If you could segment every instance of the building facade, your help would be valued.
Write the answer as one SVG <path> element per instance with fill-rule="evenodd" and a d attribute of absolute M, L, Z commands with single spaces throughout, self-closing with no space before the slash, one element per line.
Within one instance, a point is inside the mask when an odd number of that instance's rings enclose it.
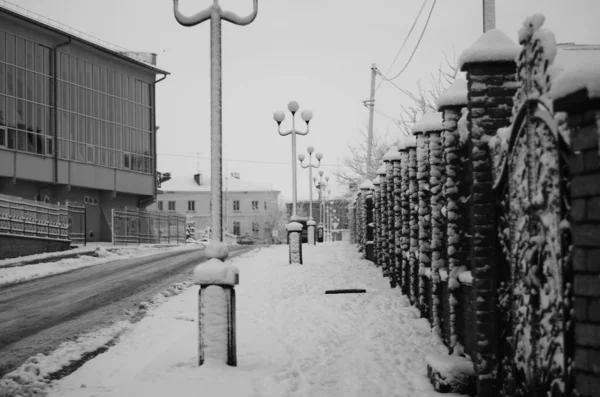
<path fill-rule="evenodd" d="M 269 239 L 272 235 L 272 230 L 277 230 L 283 223 L 283 216 L 279 207 L 279 192 L 268 187 L 242 180 L 237 175 L 233 177 L 227 177 L 223 182 L 223 224 L 226 231 L 237 236 L 250 236 L 257 239 Z M 147 208 L 151 210 L 174 211 L 187 216 L 189 220 L 195 222 L 197 238 L 201 236 L 204 230 L 210 227 L 211 221 L 211 192 L 210 180 L 204 178 L 199 174 L 192 176 L 176 176 L 169 180 L 162 183 L 155 203 Z"/>
<path fill-rule="evenodd" d="M 74 200 L 87 206 L 87 229 L 91 230 L 88 240 L 109 240 L 111 208 L 143 207 L 156 196 L 156 164 L 155 87 L 157 75 L 169 74 L 155 67 L 155 55 L 126 52 L 82 34 L 74 34 L 53 23 L 29 13 L 25 15 L 17 8 L 11 9 L 1 6 L 0 11 L 0 193 L 54 203 Z"/>

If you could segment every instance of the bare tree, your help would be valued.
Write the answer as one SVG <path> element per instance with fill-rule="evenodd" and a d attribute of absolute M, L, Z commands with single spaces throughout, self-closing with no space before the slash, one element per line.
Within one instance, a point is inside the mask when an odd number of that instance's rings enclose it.
<path fill-rule="evenodd" d="M 400 105 L 400 111 L 395 122 L 402 134 L 408 136 L 412 134 L 412 127 L 426 112 L 437 111 L 436 103 L 437 99 L 452 83 L 455 79 L 459 71 L 455 55 L 452 61 L 445 55 L 445 65 L 440 64 L 437 73 L 430 74 L 430 85 L 428 89 L 424 88 L 421 81 L 417 81 L 417 90 L 412 92 L 399 86 L 391 80 L 388 81 L 401 91 L 409 99 L 410 105 Z M 350 145 L 350 155 L 343 159 L 343 170 L 333 171 L 339 183 L 350 187 L 351 193 L 366 179 L 375 179 L 377 166 L 369 173 L 367 173 L 367 160 L 368 134 L 362 129 L 360 137 L 355 145 Z M 390 140 L 387 134 L 380 136 L 373 134 L 371 164 L 380 164 L 383 156 L 390 147 L 397 144 L 398 138 Z"/>
<path fill-rule="evenodd" d="M 279 238 L 285 238 L 285 227 L 287 222 L 287 218 L 284 207 L 283 207 L 274 202 L 269 204 L 267 210 L 262 216 L 259 221 L 262 226 L 263 234 L 264 239 L 274 244 L 275 240 L 273 236 L 273 231 L 279 231 Z"/>

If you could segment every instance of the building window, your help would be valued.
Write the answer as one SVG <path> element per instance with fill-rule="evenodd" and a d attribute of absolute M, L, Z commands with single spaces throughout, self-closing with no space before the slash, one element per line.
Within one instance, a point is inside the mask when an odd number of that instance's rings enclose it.
<path fill-rule="evenodd" d="M 168 210 L 171 211 L 175 211 L 176 209 L 175 201 L 168 201 Z"/>
<path fill-rule="evenodd" d="M 123 153 L 123 168 L 126 169 L 131 169 L 131 154 L 129 153 Z"/>
<path fill-rule="evenodd" d="M 240 226 L 241 226 L 239 221 L 234 221 L 233 224 L 233 234 L 237 236 L 240 236 Z"/>
<path fill-rule="evenodd" d="M 259 234 L 260 229 L 259 224 L 258 222 L 252 222 L 252 233 L 254 236 L 258 236 Z"/>
<path fill-rule="evenodd" d="M 54 142 L 52 137 L 46 137 L 46 154 L 49 155 L 53 155 L 54 153 L 54 147 L 53 142 Z"/>
<path fill-rule="evenodd" d="M 86 161 L 89 163 L 94 163 L 94 146 L 88 145 L 86 145 Z"/>
<path fill-rule="evenodd" d="M 6 128 L 0 128 L 0 147 L 7 147 L 7 132 Z"/>
<path fill-rule="evenodd" d="M 163 209 L 163 201 L 158 201 L 157 203 L 157 207 L 159 211 L 162 211 Z"/>
<path fill-rule="evenodd" d="M 240 201 L 238 200 L 234 200 L 233 203 L 233 211 L 240 211 Z"/>
<path fill-rule="evenodd" d="M 194 211 L 195 213 L 195 201 L 188 201 L 188 211 Z"/>
<path fill-rule="evenodd" d="M 252 210 L 257 211 L 258 209 L 258 201 L 252 201 Z"/>

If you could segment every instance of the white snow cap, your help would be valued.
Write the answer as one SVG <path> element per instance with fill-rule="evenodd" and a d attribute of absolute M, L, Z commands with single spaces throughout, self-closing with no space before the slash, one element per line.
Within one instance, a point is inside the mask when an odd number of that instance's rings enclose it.
<path fill-rule="evenodd" d="M 436 102 L 437 109 L 440 110 L 445 107 L 452 106 L 460 106 L 468 104 L 468 100 L 467 96 L 468 92 L 467 85 L 467 80 L 464 78 L 457 78 L 448 89 L 441 94 L 438 98 Z"/>
<path fill-rule="evenodd" d="M 303 227 L 301 223 L 297 222 L 290 222 L 290 223 L 286 225 L 286 230 L 289 231 L 301 231 Z"/>
<path fill-rule="evenodd" d="M 365 190 L 369 189 L 373 189 L 374 188 L 373 183 L 369 180 L 367 179 L 363 181 L 359 187 L 361 189 Z"/>
<path fill-rule="evenodd" d="M 219 259 L 223 261 L 228 257 L 228 252 L 227 245 L 221 242 L 216 241 L 212 241 L 206 246 L 205 251 L 207 258 L 214 258 Z"/>
<path fill-rule="evenodd" d="M 386 170 L 385 165 L 381 165 L 376 171 L 376 174 L 379 175 L 384 175 L 386 174 Z"/>
<path fill-rule="evenodd" d="M 316 221 L 312 220 L 310 220 L 307 222 L 307 226 L 314 226 L 316 225 Z"/>
<path fill-rule="evenodd" d="M 422 118 L 413 125 L 412 130 L 413 134 L 429 131 L 443 131 L 443 118 L 441 112 L 429 112 L 424 114 L 423 114 Z"/>
<path fill-rule="evenodd" d="M 401 160 L 400 159 L 399 146 L 391 146 L 388 151 L 384 154 L 383 159 L 385 161 Z"/>
<path fill-rule="evenodd" d="M 232 286 L 237 284 L 239 277 L 239 268 L 215 258 L 212 258 L 203 263 L 199 264 L 194 270 L 194 283 L 200 285 L 230 285 Z"/>
<path fill-rule="evenodd" d="M 589 98 L 600 98 L 600 63 L 593 64 L 583 64 L 569 68 L 560 74 L 553 83 L 549 95 L 554 100 L 562 98 L 581 90 L 586 89 L 588 93 Z"/>
<path fill-rule="evenodd" d="M 410 149 L 408 148 L 416 147 L 417 144 L 416 137 L 412 135 L 410 136 L 405 136 L 403 139 L 405 149 Z"/>
<path fill-rule="evenodd" d="M 514 61 L 522 48 L 515 43 L 504 33 L 497 29 L 491 29 L 481 36 L 469 47 L 462 53 L 459 59 L 459 68 L 462 69 L 465 64 L 471 63 L 494 62 L 499 62 Z"/>
<path fill-rule="evenodd" d="M 381 181 L 380 182 L 380 178 L 378 175 L 377 177 L 373 179 L 372 183 L 375 185 L 380 185 Z"/>

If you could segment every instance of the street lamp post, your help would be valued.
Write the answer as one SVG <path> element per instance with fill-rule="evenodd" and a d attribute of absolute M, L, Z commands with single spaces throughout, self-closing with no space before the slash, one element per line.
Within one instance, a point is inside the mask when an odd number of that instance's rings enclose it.
<path fill-rule="evenodd" d="M 319 164 L 315 165 L 312 164 L 312 154 L 314 150 L 314 146 L 308 146 L 307 150 L 309 157 L 308 165 L 305 166 L 302 164 L 306 156 L 302 153 L 298 155 L 299 162 L 302 168 L 309 168 L 309 219 L 307 223 L 308 229 L 308 245 L 316 245 L 315 232 L 315 222 L 313 218 L 312 211 L 312 168 L 320 168 L 320 162 L 323 156 L 319 151 L 315 156 Z"/>
<path fill-rule="evenodd" d="M 323 177 L 324 171 L 320 169 L 319 174 L 319 181 L 316 177 L 313 177 L 313 181 L 318 191 L 319 205 L 319 225 L 318 227 L 321 239 L 320 243 L 323 242 L 325 237 L 324 232 L 324 221 L 325 217 L 324 212 L 324 192 L 329 180 L 329 176 Z M 325 181 L 322 180 L 325 179 Z"/>
<path fill-rule="evenodd" d="M 285 118 L 285 113 L 280 110 L 276 111 L 273 116 L 278 126 L 278 133 L 282 136 L 292 135 L 292 179 L 293 203 L 291 220 L 294 221 L 297 219 L 297 190 L 296 186 L 297 182 L 296 173 L 296 134 L 303 135 L 307 135 L 309 131 L 309 123 L 312 118 L 312 111 L 304 109 L 301 113 L 301 117 L 305 122 L 307 126 L 306 131 L 300 131 L 296 129 L 295 122 L 295 115 L 299 108 L 299 104 L 295 101 L 288 102 L 288 109 L 292 115 L 292 128 L 286 132 L 281 132 L 281 124 Z"/>
<path fill-rule="evenodd" d="M 206 248 L 206 257 L 211 258 L 194 269 L 194 282 L 200 286 L 199 295 L 199 317 L 198 361 L 201 366 L 207 357 L 225 361 L 230 366 L 237 366 L 235 315 L 235 295 L 234 286 L 239 283 L 239 269 L 232 265 L 223 262 L 228 256 L 228 249 L 223 243 L 222 174 L 222 87 L 221 24 L 223 20 L 239 25 L 248 25 L 256 19 L 258 8 L 258 0 L 253 0 L 253 12 L 245 17 L 241 17 L 232 12 L 222 10 L 217 0 L 209 7 L 191 16 L 185 16 L 179 10 L 179 0 L 173 0 L 175 20 L 183 26 L 190 27 L 210 19 L 211 33 L 210 37 L 211 47 L 211 193 L 212 212 L 211 217 L 211 243 Z M 224 318 L 211 318 L 216 315 L 213 309 L 207 308 L 207 302 L 222 304 L 227 308 Z M 224 324 L 224 327 L 206 327 L 212 323 Z M 219 274 L 223 277 L 215 278 L 213 274 Z"/>

